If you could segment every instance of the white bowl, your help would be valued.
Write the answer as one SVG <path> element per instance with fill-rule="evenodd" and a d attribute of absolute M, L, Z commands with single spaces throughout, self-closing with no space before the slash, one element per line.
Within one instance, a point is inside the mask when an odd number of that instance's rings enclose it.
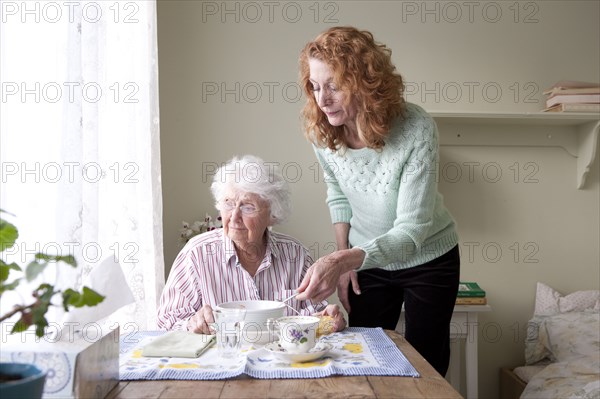
<path fill-rule="evenodd" d="M 233 301 L 219 304 L 216 308 L 227 309 L 244 307 L 246 310 L 246 315 L 244 321 L 244 325 L 253 330 L 268 330 L 267 321 L 269 319 L 275 319 L 283 316 L 286 305 L 283 303 L 278 301 L 260 300 L 248 300 L 244 301 Z"/>
<path fill-rule="evenodd" d="M 262 300 L 244 300 L 240 301 L 235 301 L 222 303 L 216 306 L 216 308 L 226 309 L 237 308 L 242 308 L 246 309 L 247 315 L 253 315 L 251 316 L 261 315 L 266 313 L 283 314 L 283 311 L 286 305 L 282 302 L 278 301 Z"/>

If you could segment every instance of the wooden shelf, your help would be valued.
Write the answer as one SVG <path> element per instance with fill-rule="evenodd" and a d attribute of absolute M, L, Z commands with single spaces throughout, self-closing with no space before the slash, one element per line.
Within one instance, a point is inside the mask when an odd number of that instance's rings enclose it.
<path fill-rule="evenodd" d="M 436 120 L 440 133 L 440 146 L 502 146 L 561 147 L 577 160 L 577 188 L 582 189 L 585 185 L 585 180 L 596 157 L 596 152 L 600 127 L 600 115 L 585 113 L 524 113 L 520 114 L 506 113 L 467 113 L 445 112 L 431 112 L 432 117 Z"/>

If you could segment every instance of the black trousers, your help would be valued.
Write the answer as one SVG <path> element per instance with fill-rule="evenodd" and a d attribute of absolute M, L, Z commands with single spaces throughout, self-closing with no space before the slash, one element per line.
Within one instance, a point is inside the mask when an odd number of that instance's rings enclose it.
<path fill-rule="evenodd" d="M 456 299 L 460 275 L 460 261 L 458 245 L 445 254 L 423 265 L 396 271 L 388 271 L 381 269 L 373 269 L 357 272 L 362 295 L 357 295 L 349 288 L 349 299 L 351 310 L 349 317 L 349 325 L 353 327 L 379 327 L 392 330 L 396 329 L 403 303 L 405 310 L 405 339 L 444 377 L 448 369 L 450 354 L 450 323 Z"/>

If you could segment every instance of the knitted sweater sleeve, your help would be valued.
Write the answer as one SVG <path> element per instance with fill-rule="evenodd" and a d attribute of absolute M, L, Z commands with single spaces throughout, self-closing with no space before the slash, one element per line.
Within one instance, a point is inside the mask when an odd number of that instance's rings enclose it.
<path fill-rule="evenodd" d="M 420 252 L 421 246 L 431 234 L 436 206 L 437 192 L 438 138 L 437 128 L 433 119 L 427 116 L 416 120 L 412 127 L 413 133 L 409 136 L 412 140 L 412 147 L 400 174 L 400 180 L 395 220 L 392 228 L 383 234 L 357 246 L 365 251 L 366 255 L 364 261 L 359 270 L 381 267 L 396 262 L 409 262 L 416 253 Z"/>
<path fill-rule="evenodd" d="M 324 178 L 327 189 L 327 193 L 326 202 L 330 211 L 331 220 L 333 224 L 338 223 L 350 223 L 352 215 L 352 210 L 348 200 L 344 193 L 342 191 L 335 175 L 337 165 L 328 162 L 320 151 L 317 147 L 313 147 L 317 158 L 324 172 Z"/>

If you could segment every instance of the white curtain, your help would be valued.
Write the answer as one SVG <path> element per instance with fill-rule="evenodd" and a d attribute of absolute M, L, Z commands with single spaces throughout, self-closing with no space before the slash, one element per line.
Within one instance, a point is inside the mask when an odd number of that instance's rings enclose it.
<path fill-rule="evenodd" d="M 43 277 L 64 286 L 81 285 L 83 278 L 109 256 L 120 262 L 120 266 L 136 301 L 112 316 L 110 323 L 120 322 L 122 331 L 154 329 L 157 302 L 164 283 L 158 94 L 158 69 L 155 1 L 11 2 L 3 1 L 1 5 L 0 60 L 1 99 L 0 106 L 2 185 L 0 194 L 1 208 L 16 215 L 11 220 L 21 230 L 18 245 L 5 255 L 22 264 L 38 251 L 76 255 L 80 269 L 70 273 L 64 266 L 49 272 Z M 121 295 L 109 289 L 106 295 Z M 54 314 L 55 321 L 60 320 L 60 314 Z"/>

